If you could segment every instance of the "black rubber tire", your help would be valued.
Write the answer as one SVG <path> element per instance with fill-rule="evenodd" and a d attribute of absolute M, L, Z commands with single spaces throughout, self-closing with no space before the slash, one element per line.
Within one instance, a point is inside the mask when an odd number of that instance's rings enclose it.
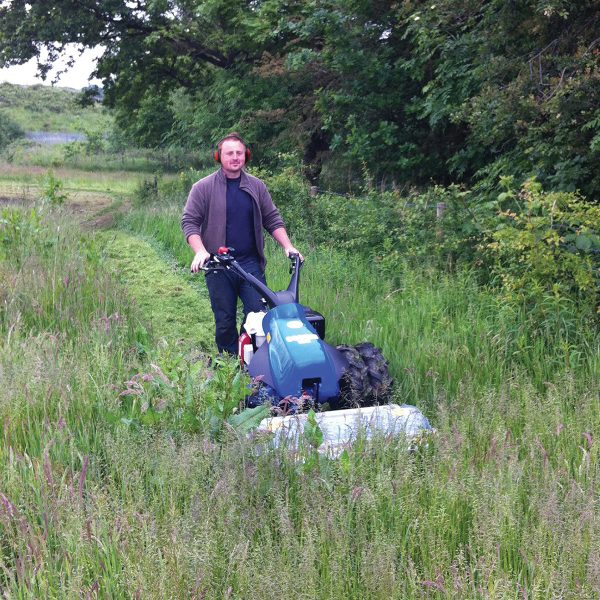
<path fill-rule="evenodd" d="M 391 396 L 393 384 L 393 380 L 389 374 L 387 361 L 384 357 L 380 349 L 376 347 L 370 342 L 364 342 L 359 344 L 355 347 L 367 369 L 370 391 L 368 402 L 372 404 L 383 404 L 388 402 Z"/>
<path fill-rule="evenodd" d="M 367 366 L 361 357 L 359 351 L 353 346 L 340 345 L 336 348 L 344 355 L 348 362 L 348 366 L 340 382 L 340 407 L 351 407 L 364 406 L 370 397 L 371 393 Z"/>

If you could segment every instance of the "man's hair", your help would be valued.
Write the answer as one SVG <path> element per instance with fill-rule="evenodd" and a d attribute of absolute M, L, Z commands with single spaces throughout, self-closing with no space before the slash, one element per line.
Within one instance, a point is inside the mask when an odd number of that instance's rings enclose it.
<path fill-rule="evenodd" d="M 239 141 L 244 146 L 245 152 L 245 156 L 246 162 L 249 162 L 251 157 L 251 152 L 243 138 L 236 132 L 231 132 L 224 137 L 217 143 L 217 147 L 213 155 L 216 162 L 221 162 L 221 151 L 223 143 L 228 140 L 232 140 Z"/>
<path fill-rule="evenodd" d="M 230 132 L 225 136 L 217 143 L 217 147 L 220 151 L 224 142 L 228 140 L 233 140 L 241 142 L 244 146 L 246 149 L 247 145 L 245 141 L 238 132 Z"/>

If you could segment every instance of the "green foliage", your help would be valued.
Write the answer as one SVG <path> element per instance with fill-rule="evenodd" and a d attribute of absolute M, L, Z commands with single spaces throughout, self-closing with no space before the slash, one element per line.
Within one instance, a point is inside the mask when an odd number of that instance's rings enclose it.
<path fill-rule="evenodd" d="M 37 210 L 25 211 L 9 208 L 2 208 L 0 211 L 0 257 L 4 260 L 11 258 L 17 266 L 21 265 L 24 256 L 26 256 L 31 244 L 40 240 L 42 215 Z"/>
<path fill-rule="evenodd" d="M 137 106 L 132 112 L 130 107 L 117 111 L 117 123 L 128 139 L 135 140 L 136 144 L 142 147 L 149 148 L 165 147 L 166 139 L 173 127 L 174 121 L 168 93 L 161 94 L 160 90 L 152 89 L 146 91 L 143 97 L 137 101 Z"/>
<path fill-rule="evenodd" d="M 0 83 L 0 106 L 4 114 L 13 121 L 24 131 L 41 131 L 78 132 L 85 128 L 107 131 L 114 120 L 103 107 L 96 105 L 83 108 L 77 104 L 77 95 L 75 91 L 65 88 L 52 87 L 40 85 L 28 86 L 23 86 L 6 83 Z"/>
<path fill-rule="evenodd" d="M 487 194 L 453 185 L 447 187 L 435 186 L 420 194 L 414 193 L 404 197 L 395 192 L 369 192 L 361 196 L 343 196 L 324 193 L 312 198 L 299 180 L 287 174 L 267 178 L 272 193 L 292 231 L 313 246 L 328 245 L 344 251 L 350 256 L 372 257 L 379 272 L 392 282 L 401 283 L 403 263 L 446 270 L 467 267 L 477 273 L 481 282 L 501 286 L 517 304 L 536 304 L 542 307 L 552 298 L 567 302 L 574 301 L 587 311 L 597 304 L 600 285 L 599 238 L 600 214 L 597 206 L 586 202 L 579 194 L 564 192 L 544 192 L 539 184 L 532 179 L 518 192 L 512 179 L 501 179 L 507 190 L 491 201 Z M 541 323 L 548 315 L 547 309 L 541 309 Z"/>
<path fill-rule="evenodd" d="M 186 431 L 197 432 L 199 428 L 195 407 L 192 402 L 180 403 L 178 389 L 175 381 L 171 381 L 156 364 L 151 364 L 149 372 L 137 373 L 125 382 L 125 389 L 118 394 L 121 400 L 120 411 L 110 416 L 113 422 L 119 421 L 128 426 L 135 427 L 145 426 L 152 427 L 160 425 L 172 427 L 179 431 Z"/>
<path fill-rule="evenodd" d="M 189 276 L 172 267 L 174 253 L 167 253 L 179 232 L 177 209 L 159 201 L 131 211 L 130 227 L 139 224 L 146 241 L 118 232 L 81 235 L 63 208 L 38 207 L 34 212 L 3 209 L 0 230 L 0 477 L 0 586 L 8 597 L 221 598 L 325 597 L 336 600 L 442 597 L 472 598 L 555 597 L 597 598 L 600 527 L 595 501 L 599 474 L 598 331 L 573 315 L 567 330 L 557 327 L 543 335 L 533 330 L 527 313 L 477 285 L 473 275 L 458 268 L 450 274 L 400 263 L 400 286 L 393 288 L 359 252 L 342 253 L 333 237 L 330 246 L 307 247 L 302 299 L 328 316 L 328 339 L 352 342 L 367 338 L 384 347 L 393 364 L 399 399 L 420 405 L 432 419 L 437 433 L 413 453 L 406 453 L 405 440 L 392 438 L 359 439 L 336 461 L 323 460 L 314 449 L 320 442 L 317 419 L 310 414 L 300 455 L 256 444 L 244 434 L 259 414 L 235 410 L 246 389 L 236 361 L 208 367 L 203 355 L 183 356 L 176 341 L 159 342 L 149 336 L 154 311 L 167 314 L 165 330 L 178 330 L 177 339 L 193 338 L 191 313 L 198 321 L 211 322 L 210 310 L 201 314 L 202 290 L 185 295 Z M 500 201 L 505 212 L 538 201 L 528 219 L 554 214 L 554 224 L 597 219 L 570 195 L 555 195 L 556 211 L 538 188 L 509 186 Z M 429 194 L 429 203 L 472 204 L 477 194 L 439 188 Z M 278 249 L 269 262 L 271 283 L 287 280 L 288 264 Z M 287 203 L 319 204 L 293 184 L 286 185 Z M 178 285 L 185 301 L 168 312 L 162 302 Z M 588 230 L 582 230 L 564 243 L 586 250 Z M 203 418 L 214 415 L 217 444 Z M 364 218 L 373 219 L 375 210 L 354 206 Z M 148 246 L 161 247 L 161 254 L 147 252 Z M 364 203 L 377 201 L 365 192 Z M 533 230 L 547 230 L 541 220 Z"/>
<path fill-rule="evenodd" d="M 94 155 L 99 154 L 106 150 L 105 133 L 105 129 L 93 129 L 85 126 L 81 129 L 85 136 L 84 148 L 87 155 Z"/>
<path fill-rule="evenodd" d="M 399 264 L 406 261 L 413 263 L 452 269 L 458 264 L 469 265 L 477 262 L 478 245 L 484 233 L 492 227 L 496 219 L 497 203 L 488 201 L 472 192 L 457 186 L 442 187 L 437 185 L 420 194 L 414 193 L 404 196 L 397 192 L 377 192 L 369 189 L 362 195 L 343 195 L 327 193 L 310 196 L 306 184 L 286 170 L 283 174 L 266 177 L 274 198 L 292 232 L 314 246 L 325 244 L 334 246 L 352 255 L 372 257 L 381 273 L 393 281 L 399 272 Z"/>
<path fill-rule="evenodd" d="M 49 171 L 46 175 L 45 187 L 43 193 L 43 199 L 47 200 L 51 205 L 56 206 L 64 204 L 68 197 L 68 196 L 64 191 L 64 184 L 60 179 L 56 178 L 53 172 Z"/>
<path fill-rule="evenodd" d="M 404 198 L 400 197 L 396 199 L 395 207 L 396 211 L 395 218 L 389 224 L 380 254 L 381 267 L 386 275 L 391 276 L 399 263 L 406 260 L 415 265 L 424 264 L 438 268 L 452 270 L 458 266 L 480 266 L 476 250 L 483 234 L 493 226 L 497 205 L 457 185 L 453 185 L 446 187 L 434 186 L 420 194 L 414 193 Z"/>
<path fill-rule="evenodd" d="M 102 90 L 96 85 L 89 85 L 81 90 L 76 99 L 76 103 L 83 108 L 93 106 L 97 103 L 101 102 L 103 95 Z"/>
<path fill-rule="evenodd" d="M 491 234 L 491 241 L 482 248 L 491 260 L 493 273 L 500 283 L 507 299 L 529 306 L 537 306 L 539 310 L 552 312 L 553 307 L 566 303 L 565 309 L 570 311 L 569 300 L 575 300 L 591 307 L 598 304 L 600 289 L 600 207 L 587 203 L 577 194 L 562 192 L 544 193 L 541 184 L 534 180 L 527 181 L 519 192 L 514 189 L 510 180 L 504 180 L 508 190 L 501 194 L 500 200 L 507 208 L 501 212 L 501 220 L 496 231 Z M 553 299 L 549 307 L 547 299 Z"/>
<path fill-rule="evenodd" d="M 310 409 L 303 427 L 302 438 L 300 447 L 301 461 L 301 469 L 311 477 L 317 474 L 321 475 L 327 471 L 329 466 L 329 462 L 326 457 L 320 454 L 318 450 L 324 439 L 324 435 L 316 419 L 316 414 L 313 409 Z"/>
<path fill-rule="evenodd" d="M 25 131 L 9 116 L 4 111 L 0 111 L 0 150 L 4 150 L 11 142 L 23 136 Z"/>
<path fill-rule="evenodd" d="M 311 409 L 308 413 L 306 422 L 303 431 L 303 437 L 306 442 L 313 450 L 317 450 L 322 444 L 324 439 L 324 435 L 317 422 L 315 412 Z"/>
<path fill-rule="evenodd" d="M 208 149 L 226 130 L 239 129 L 254 146 L 256 161 L 270 165 L 302 164 L 303 175 L 314 185 L 321 179 L 341 190 L 353 186 L 362 171 L 382 185 L 449 185 L 453 180 L 494 191 L 499 175 L 514 175 L 519 182 L 533 176 L 551 190 L 576 191 L 594 199 L 600 189 L 597 163 L 600 134 L 597 103 L 600 87 L 596 33 L 600 17 L 597 2 L 590 0 L 575 3 L 493 0 L 483 3 L 449 0 L 393 3 L 335 0 L 303 3 L 272 0 L 251 5 L 223 0 L 149 3 L 139 8 L 124 0 L 103 0 L 95 12 L 66 0 L 55 1 L 50 14 L 42 1 L 16 0 L 0 8 L 0 56 L 7 65 L 38 57 L 44 74 L 70 43 L 107 49 L 98 64 L 98 75 L 103 78 L 106 105 L 116 108 L 117 120 L 129 138 L 146 147 Z"/>
<path fill-rule="evenodd" d="M 414 99 L 414 107 L 436 128 L 449 125 L 463 130 L 463 140 L 456 140 L 448 163 L 452 174 L 482 180 L 488 188 L 496 186 L 498 175 L 514 174 L 521 181 L 533 175 L 551 189 L 571 191 L 581 190 L 587 195 L 596 195 L 598 188 L 593 142 L 596 105 L 594 101 L 599 87 L 598 58 L 594 33 L 599 17 L 595 2 L 548 4 L 533 1 L 518 3 L 488 2 L 483 8 L 466 2 L 457 9 L 455 2 L 441 1 L 430 7 L 423 2 L 407 27 L 407 32 L 416 45 L 413 65 L 432 73 L 421 94 Z"/>
<path fill-rule="evenodd" d="M 139 207 L 145 204 L 155 202 L 158 198 L 158 176 L 155 175 L 151 180 L 145 179 L 139 183 L 138 187 L 135 192 L 135 205 Z"/>
<path fill-rule="evenodd" d="M 212 438 L 219 439 L 223 436 L 224 429 L 227 425 L 240 434 L 245 434 L 257 426 L 263 418 L 269 416 L 270 412 L 269 406 L 261 406 L 250 409 L 243 409 L 244 401 L 249 392 L 250 386 L 250 379 L 240 368 L 238 358 L 225 356 L 215 358 L 213 375 L 206 382 L 203 388 L 202 403 L 203 419 L 208 425 L 208 429 Z"/>

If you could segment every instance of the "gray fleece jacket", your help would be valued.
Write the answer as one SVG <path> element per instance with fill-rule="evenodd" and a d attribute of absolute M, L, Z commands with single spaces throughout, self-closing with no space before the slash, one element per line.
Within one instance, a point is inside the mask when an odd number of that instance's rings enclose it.
<path fill-rule="evenodd" d="M 216 253 L 219 247 L 226 245 L 226 177 L 223 171 L 220 169 L 214 173 L 200 180 L 193 185 L 184 208 L 181 222 L 181 226 L 187 242 L 190 235 L 195 234 L 199 235 L 207 251 L 211 253 Z M 264 237 L 261 229 L 266 229 L 270 234 L 280 227 L 284 227 L 284 223 L 277 208 L 274 204 L 265 184 L 259 179 L 243 171 L 241 175 L 240 188 L 248 193 L 253 199 L 254 230 L 257 250 L 259 254 L 263 271 L 266 264 L 264 253 Z"/>

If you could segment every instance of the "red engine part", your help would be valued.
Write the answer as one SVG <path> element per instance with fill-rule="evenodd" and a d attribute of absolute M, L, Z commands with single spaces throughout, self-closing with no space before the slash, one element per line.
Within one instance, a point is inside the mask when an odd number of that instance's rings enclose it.
<path fill-rule="evenodd" d="M 251 337 L 248 333 L 245 332 L 240 335 L 238 342 L 238 351 L 240 362 L 242 367 L 246 366 L 252 358 L 254 353 L 254 350 Z"/>

